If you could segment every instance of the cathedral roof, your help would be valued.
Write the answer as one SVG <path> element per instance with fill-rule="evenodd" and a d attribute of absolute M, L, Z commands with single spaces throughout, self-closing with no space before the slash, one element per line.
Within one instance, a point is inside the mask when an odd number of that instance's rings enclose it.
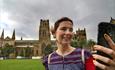
<path fill-rule="evenodd" d="M 16 40 L 16 45 L 33 45 L 37 43 L 39 41 L 37 40 Z"/>
<path fill-rule="evenodd" d="M 4 39 L 8 41 L 12 39 L 8 36 Z"/>

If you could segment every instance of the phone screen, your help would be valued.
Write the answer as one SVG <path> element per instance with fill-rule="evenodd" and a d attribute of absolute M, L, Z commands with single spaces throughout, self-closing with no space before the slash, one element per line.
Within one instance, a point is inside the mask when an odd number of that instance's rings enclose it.
<path fill-rule="evenodd" d="M 114 42 L 115 42 L 115 24 L 113 24 L 105 22 L 101 22 L 98 26 L 98 35 L 97 44 L 105 47 L 110 48 L 109 45 L 105 39 L 104 36 L 105 33 L 109 35 Z M 110 56 L 102 52 L 98 51 L 97 50 L 97 54 L 107 57 L 112 58 Z M 100 63 L 104 64 L 108 65 L 107 64 L 102 62 L 98 60 Z M 100 70 L 102 69 L 96 68 L 96 70 Z"/>

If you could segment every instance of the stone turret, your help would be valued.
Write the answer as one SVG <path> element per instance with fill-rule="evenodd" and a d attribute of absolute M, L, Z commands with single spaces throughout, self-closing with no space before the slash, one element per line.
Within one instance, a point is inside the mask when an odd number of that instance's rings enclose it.
<path fill-rule="evenodd" d="M 113 24 L 115 24 L 115 19 L 114 19 L 111 17 L 110 23 Z"/>
<path fill-rule="evenodd" d="M 14 28 L 12 36 L 12 40 L 15 40 L 15 30 Z"/>
<path fill-rule="evenodd" d="M 4 28 L 1 35 L 1 40 L 4 40 Z"/>

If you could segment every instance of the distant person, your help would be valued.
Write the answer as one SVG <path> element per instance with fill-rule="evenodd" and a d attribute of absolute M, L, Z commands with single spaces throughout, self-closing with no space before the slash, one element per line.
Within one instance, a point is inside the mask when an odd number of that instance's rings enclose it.
<path fill-rule="evenodd" d="M 96 50 L 101 51 L 111 56 L 113 58 L 111 59 L 106 57 L 96 54 L 93 55 L 95 59 L 97 59 L 107 64 L 108 64 L 108 66 L 100 63 L 95 60 L 94 59 L 94 63 L 95 65 L 103 70 L 115 70 L 115 44 L 110 37 L 111 36 L 109 36 L 106 34 L 104 34 L 104 36 L 109 45 L 112 49 L 104 47 L 99 45 L 95 45 L 94 48 Z"/>
<path fill-rule="evenodd" d="M 43 59 L 43 65 L 45 66 L 46 70 L 95 70 L 95 65 L 93 63 L 93 59 L 92 55 L 89 51 L 85 50 L 84 51 L 83 53 L 81 48 L 75 48 L 71 46 L 71 41 L 74 34 L 73 31 L 73 22 L 70 18 L 66 17 L 63 17 L 61 18 L 55 22 L 54 28 L 51 29 L 53 35 L 56 40 L 57 50 L 53 52 L 47 56 L 46 55 Z"/>

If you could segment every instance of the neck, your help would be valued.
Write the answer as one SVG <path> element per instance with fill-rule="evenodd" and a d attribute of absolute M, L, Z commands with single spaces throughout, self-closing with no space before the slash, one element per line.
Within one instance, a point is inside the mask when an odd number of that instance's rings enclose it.
<path fill-rule="evenodd" d="M 57 44 L 58 49 L 56 51 L 57 53 L 63 56 L 67 55 L 68 54 L 72 51 L 73 51 L 74 48 L 69 45 L 67 45 Z"/>
<path fill-rule="evenodd" d="M 67 50 L 72 46 L 68 45 L 63 45 L 57 44 L 58 48 L 58 50 L 62 51 L 63 52 Z"/>

